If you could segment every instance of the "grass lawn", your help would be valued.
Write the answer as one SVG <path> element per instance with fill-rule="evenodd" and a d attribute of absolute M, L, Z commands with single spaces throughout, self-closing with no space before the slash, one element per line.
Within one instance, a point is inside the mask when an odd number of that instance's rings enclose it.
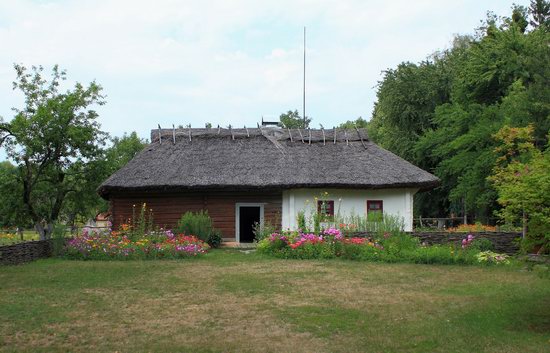
<path fill-rule="evenodd" d="M 16 234 L 10 234 L 10 238 L 5 237 L 0 235 L 0 242 L 0 246 L 5 245 L 11 245 L 17 243 L 26 241 L 39 240 L 39 235 L 36 231 L 30 230 L 27 230 L 23 231 L 23 240 L 21 240 L 20 236 Z M 7 233 L 3 233 L 0 230 L 0 234 L 6 235 L 5 234 Z"/>
<path fill-rule="evenodd" d="M 281 260 L 233 251 L 215 250 L 202 258 L 174 261 L 84 262 L 55 259 L 47 259 L 21 266 L 0 268 L 0 351 L 41 351 L 198 352 L 540 352 L 550 352 L 550 281 L 518 269 L 348 262 L 338 260 L 322 261 L 301 261 Z"/>

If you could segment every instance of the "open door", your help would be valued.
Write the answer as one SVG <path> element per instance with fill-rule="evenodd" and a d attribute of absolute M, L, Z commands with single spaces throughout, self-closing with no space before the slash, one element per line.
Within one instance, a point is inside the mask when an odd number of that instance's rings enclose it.
<path fill-rule="evenodd" d="M 254 224 L 258 223 L 263 224 L 263 205 L 245 204 L 237 204 L 236 210 L 237 215 L 236 220 L 236 237 L 238 242 L 245 243 L 252 243 L 254 240 L 254 235 L 253 230 Z"/>

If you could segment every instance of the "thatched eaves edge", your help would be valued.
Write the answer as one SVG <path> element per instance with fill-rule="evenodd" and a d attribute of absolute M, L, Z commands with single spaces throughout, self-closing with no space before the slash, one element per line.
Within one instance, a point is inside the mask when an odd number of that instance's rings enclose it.
<path fill-rule="evenodd" d="M 369 189 L 373 190 L 386 189 L 413 188 L 417 188 L 421 191 L 428 191 L 440 185 L 440 179 L 431 181 L 412 183 L 376 184 L 363 185 L 359 184 L 303 184 L 281 185 L 274 185 L 268 184 L 255 186 L 247 185 L 196 185 L 184 186 L 168 185 L 133 187 L 107 186 L 100 186 L 97 190 L 98 194 L 108 201 L 111 194 L 132 192 L 147 193 L 179 192 L 200 191 L 243 191 L 241 192 L 264 190 L 264 191 L 275 190 L 310 188 L 343 189 Z"/>

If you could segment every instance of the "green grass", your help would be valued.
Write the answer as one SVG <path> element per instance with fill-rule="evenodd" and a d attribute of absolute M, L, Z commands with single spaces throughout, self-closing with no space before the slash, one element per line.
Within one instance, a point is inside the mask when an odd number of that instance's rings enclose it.
<path fill-rule="evenodd" d="M 335 260 L 325 261 L 303 261 L 281 260 L 235 251 L 215 250 L 203 257 L 176 261 L 87 262 L 47 259 L 21 266 L 0 267 L 0 351 L 43 352 L 47 351 L 192 352 L 520 352 L 547 352 L 550 346 L 550 281 L 518 268 L 476 267 L 365 263 Z"/>
<path fill-rule="evenodd" d="M 0 231 L 0 246 L 4 245 L 8 245 L 15 244 L 21 242 L 36 240 L 39 240 L 39 236 L 37 232 L 35 231 L 30 230 L 27 230 L 23 231 L 23 240 L 21 240 L 20 236 L 11 234 L 9 238 L 5 236 L 7 234 Z"/>

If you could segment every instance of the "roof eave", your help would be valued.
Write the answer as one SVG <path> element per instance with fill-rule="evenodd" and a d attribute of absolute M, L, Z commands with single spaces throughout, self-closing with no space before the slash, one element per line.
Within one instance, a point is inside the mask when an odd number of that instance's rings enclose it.
<path fill-rule="evenodd" d="M 114 193 L 127 192 L 165 192 L 201 190 L 218 190 L 229 189 L 242 191 L 264 189 L 286 189 L 309 188 L 332 188 L 339 189 L 343 188 L 354 189 L 386 189 L 409 188 L 417 188 L 421 191 L 428 191 L 440 185 L 440 179 L 421 182 L 409 182 L 385 184 L 351 184 L 329 183 L 306 183 L 284 184 L 245 185 L 223 185 L 219 184 L 205 185 L 164 185 L 128 187 L 122 186 L 117 186 L 101 185 L 97 191 L 102 198 L 109 200 L 110 195 Z"/>

